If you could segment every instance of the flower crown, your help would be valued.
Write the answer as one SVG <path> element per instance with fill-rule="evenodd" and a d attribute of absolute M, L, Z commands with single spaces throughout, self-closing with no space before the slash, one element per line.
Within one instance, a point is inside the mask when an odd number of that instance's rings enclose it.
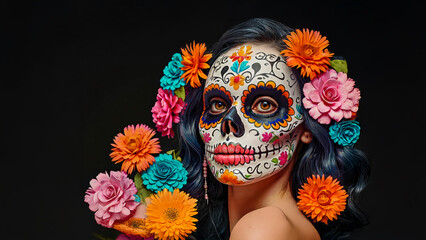
<path fill-rule="evenodd" d="M 121 163 L 121 171 L 112 171 L 99 174 L 96 179 L 92 179 L 84 199 L 95 214 L 96 223 L 108 228 L 113 228 L 125 234 L 120 236 L 124 239 L 134 236 L 150 239 L 183 239 L 196 230 L 194 217 L 197 213 L 195 200 L 186 193 L 180 190 L 187 182 L 188 173 L 180 161 L 179 152 L 174 149 L 162 154 L 158 138 L 153 138 L 156 132 L 143 124 L 128 126 L 113 139 L 111 156 L 112 162 Z M 281 52 L 289 67 L 300 70 L 300 75 L 311 80 L 303 85 L 303 104 L 312 118 L 325 125 L 335 122 L 329 127 L 330 138 L 337 144 L 346 147 L 352 147 L 359 138 L 360 126 L 354 119 L 358 110 L 360 91 L 354 87 L 355 83 L 352 79 L 347 77 L 347 64 L 345 60 L 336 59 L 331 60 L 334 54 L 325 49 L 329 44 L 328 40 L 315 31 L 297 29 L 284 39 L 287 48 Z M 163 71 L 164 75 L 160 80 L 161 88 L 158 89 L 157 100 L 151 111 L 154 124 L 163 137 L 174 138 L 173 123 L 179 123 L 181 114 L 185 109 L 185 96 L 189 88 L 197 88 L 202 85 L 200 79 L 208 79 L 203 71 L 209 68 L 208 62 L 213 54 L 206 54 L 206 45 L 193 42 L 179 53 L 175 53 Z M 315 222 L 327 222 L 334 219 L 345 209 L 347 193 L 335 178 L 312 175 L 299 191 L 298 208 Z M 241 49 L 231 56 L 237 60 L 247 57 L 245 52 Z M 132 181 L 129 175 L 136 171 Z M 207 171 L 204 167 L 203 174 L 207 178 Z"/>

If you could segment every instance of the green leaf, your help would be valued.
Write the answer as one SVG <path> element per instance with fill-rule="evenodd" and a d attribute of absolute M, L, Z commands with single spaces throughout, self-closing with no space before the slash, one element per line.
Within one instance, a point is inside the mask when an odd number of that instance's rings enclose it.
<path fill-rule="evenodd" d="M 249 175 L 245 175 L 245 178 L 250 178 L 252 176 L 248 174 Z"/>
<path fill-rule="evenodd" d="M 174 92 L 177 97 L 182 98 L 183 102 L 184 101 L 186 96 L 185 95 L 185 89 L 184 86 L 181 87 L 177 89 L 176 88 Z"/>
<path fill-rule="evenodd" d="M 150 197 L 150 196 L 155 193 L 149 190 L 144 187 L 137 190 L 139 191 L 137 193 L 141 199 L 141 200 L 145 205 L 146 203 L 146 198 Z"/>
<path fill-rule="evenodd" d="M 136 187 L 138 190 L 137 194 L 140 198 L 142 203 L 146 204 L 146 203 L 145 199 L 155 193 L 147 189 L 143 183 L 142 176 L 141 178 L 141 173 L 137 173 L 134 178 L 134 182 Z"/>
<path fill-rule="evenodd" d="M 177 160 L 180 161 L 181 161 L 181 157 L 178 155 L 180 155 L 180 151 L 177 151 L 174 149 L 167 151 L 166 154 L 172 155 L 172 158 Z"/>
<path fill-rule="evenodd" d="M 330 63 L 331 67 L 337 71 L 337 72 L 341 72 L 348 73 L 348 68 L 346 60 L 342 60 L 336 59 L 335 60 L 331 60 Z"/>
<path fill-rule="evenodd" d="M 134 177 L 134 182 L 137 189 L 141 188 L 142 186 L 143 188 L 143 181 L 141 175 L 141 173 L 136 173 Z"/>
<path fill-rule="evenodd" d="M 270 141 L 269 142 L 269 143 L 273 143 L 275 140 L 279 139 L 279 137 L 275 135 L 276 136 L 272 137 Z"/>
<path fill-rule="evenodd" d="M 278 163 L 278 159 L 277 158 L 273 158 L 271 161 L 274 163 Z"/>

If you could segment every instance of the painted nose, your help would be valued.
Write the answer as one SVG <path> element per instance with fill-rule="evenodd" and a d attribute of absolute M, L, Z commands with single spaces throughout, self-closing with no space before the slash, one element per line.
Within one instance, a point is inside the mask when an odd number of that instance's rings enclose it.
<path fill-rule="evenodd" d="M 222 120 L 221 129 L 222 136 L 224 136 L 227 134 L 233 133 L 235 137 L 239 137 L 243 136 L 245 131 L 244 126 L 239 115 L 238 115 L 235 107 L 232 107 Z"/>

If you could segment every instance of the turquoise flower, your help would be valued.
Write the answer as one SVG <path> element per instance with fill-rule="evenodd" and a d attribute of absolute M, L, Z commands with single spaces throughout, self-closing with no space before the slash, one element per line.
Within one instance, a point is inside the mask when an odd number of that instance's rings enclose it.
<path fill-rule="evenodd" d="M 155 158 L 156 161 L 142 174 L 142 178 L 143 182 L 147 189 L 157 192 L 162 190 L 166 188 L 171 192 L 175 189 L 181 189 L 187 182 L 187 171 L 183 166 L 181 162 L 172 158 L 172 155 L 166 154 L 161 154 Z"/>
<path fill-rule="evenodd" d="M 180 68 L 185 66 L 181 63 L 182 59 L 182 58 L 181 54 L 177 53 L 175 53 L 172 57 L 172 59 L 164 69 L 163 71 L 164 75 L 160 80 L 160 84 L 161 86 L 164 90 L 171 90 L 173 91 L 185 85 L 185 80 L 180 78 L 183 73 L 185 73 Z"/>
<path fill-rule="evenodd" d="M 332 140 L 336 143 L 342 146 L 353 146 L 357 141 L 359 139 L 361 126 L 360 127 L 358 122 L 353 120 L 349 121 L 337 122 L 329 128 L 329 133 L 331 137 Z"/>

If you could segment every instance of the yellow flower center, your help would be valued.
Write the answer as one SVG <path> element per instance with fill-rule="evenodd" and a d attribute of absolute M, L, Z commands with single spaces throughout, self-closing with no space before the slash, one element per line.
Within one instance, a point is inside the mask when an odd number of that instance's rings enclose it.
<path fill-rule="evenodd" d="M 325 206 L 329 204 L 331 200 L 330 198 L 330 194 L 331 195 L 329 191 L 325 190 L 321 190 L 319 194 L 318 195 L 317 200 L 320 205 Z"/>
<path fill-rule="evenodd" d="M 130 221 L 129 224 L 129 226 L 133 228 L 141 228 L 141 229 L 145 228 L 145 224 L 144 221 L 132 220 L 134 221 Z"/>
<path fill-rule="evenodd" d="M 305 56 L 311 57 L 309 56 L 311 56 L 316 52 L 316 48 L 313 45 L 309 44 L 305 44 L 304 48 L 304 52 Z"/>
<path fill-rule="evenodd" d="M 176 220 L 179 216 L 179 212 L 176 208 L 170 207 L 164 211 L 164 214 L 165 218 L 171 222 Z"/>
<path fill-rule="evenodd" d="M 138 143 L 136 139 L 134 138 L 130 138 L 128 143 L 127 146 L 128 149 L 133 152 L 135 150 L 138 148 Z"/>

